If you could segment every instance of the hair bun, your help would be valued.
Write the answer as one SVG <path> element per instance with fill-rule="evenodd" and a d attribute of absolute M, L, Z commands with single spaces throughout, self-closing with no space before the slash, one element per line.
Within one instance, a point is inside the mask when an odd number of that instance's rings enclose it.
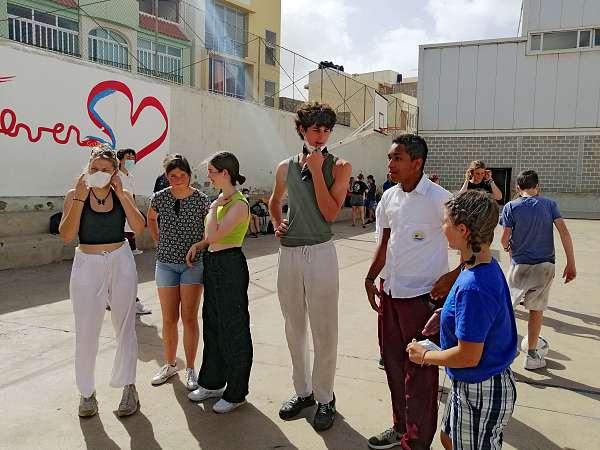
<path fill-rule="evenodd" d="M 245 183 L 246 179 L 246 177 L 244 175 L 240 174 L 238 174 L 237 179 L 238 183 L 241 185 Z"/>

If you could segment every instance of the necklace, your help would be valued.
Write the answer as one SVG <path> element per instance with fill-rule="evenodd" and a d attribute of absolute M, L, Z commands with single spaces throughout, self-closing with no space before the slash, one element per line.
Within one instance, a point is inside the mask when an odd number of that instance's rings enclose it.
<path fill-rule="evenodd" d="M 106 195 L 103 199 L 99 199 L 94 192 L 93 189 L 90 189 L 92 194 L 96 200 L 99 206 L 100 205 L 104 205 L 106 200 L 110 194 L 111 192 L 110 188 L 108 192 Z"/>

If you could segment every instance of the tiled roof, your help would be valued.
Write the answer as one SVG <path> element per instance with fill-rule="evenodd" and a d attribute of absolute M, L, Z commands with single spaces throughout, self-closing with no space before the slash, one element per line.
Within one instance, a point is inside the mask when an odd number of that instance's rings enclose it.
<path fill-rule="evenodd" d="M 157 28 L 159 33 L 180 40 L 189 41 L 188 37 L 183 33 L 177 24 L 165 21 L 158 19 L 158 23 Z M 156 21 L 155 17 L 140 13 L 139 16 L 139 25 L 140 27 L 150 31 L 155 31 Z"/>
<path fill-rule="evenodd" d="M 51 0 L 55 3 L 59 4 L 59 5 L 71 8 L 77 8 L 78 6 L 77 1 L 75 0 Z"/>

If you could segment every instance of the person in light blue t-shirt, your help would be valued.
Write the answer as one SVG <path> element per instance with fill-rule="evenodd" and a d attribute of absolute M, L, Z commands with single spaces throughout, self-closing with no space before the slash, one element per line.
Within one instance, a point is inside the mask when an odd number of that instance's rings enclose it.
<path fill-rule="evenodd" d="M 521 303 L 529 311 L 528 332 L 521 347 L 523 351 L 527 351 L 523 364 L 524 369 L 533 370 L 546 367 L 544 356 L 548 349 L 547 341 L 540 337 L 543 320 L 543 313 L 548 304 L 550 287 L 555 276 L 555 255 L 553 227 L 557 228 L 566 255 L 567 263 L 563 273 L 566 284 L 576 277 L 575 261 L 571 236 L 555 201 L 539 196 L 539 175 L 531 169 L 520 173 L 517 178 L 517 190 L 519 197 L 505 205 L 500 222 L 504 228 L 501 240 L 504 250 L 511 253 L 511 264 L 508 276 L 508 282 L 514 308 Z"/>
<path fill-rule="evenodd" d="M 463 269 L 447 296 L 441 315 L 440 334 L 441 350 L 437 351 L 415 342 L 408 345 L 407 350 L 410 360 L 416 364 L 445 366 L 453 386 L 447 400 L 440 437 L 444 448 L 457 450 L 486 448 L 499 450 L 502 445 L 502 432 L 512 415 L 516 400 L 516 390 L 514 378 L 510 366 L 516 354 L 517 338 L 515 319 L 508 287 L 503 273 L 497 261 L 491 256 L 490 247 L 499 215 L 499 206 L 492 196 L 481 191 L 471 190 L 461 194 L 446 203 L 443 230 L 450 247 L 460 251 Z"/>

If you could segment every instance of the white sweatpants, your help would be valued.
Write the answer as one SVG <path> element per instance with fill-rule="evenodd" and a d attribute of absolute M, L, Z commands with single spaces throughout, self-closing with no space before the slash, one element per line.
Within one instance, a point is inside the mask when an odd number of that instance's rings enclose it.
<path fill-rule="evenodd" d="M 280 305 L 285 322 L 285 331 L 292 362 L 294 387 L 297 395 L 306 396 L 313 392 L 317 403 L 329 403 L 333 398 L 333 392 L 337 353 L 338 325 L 338 296 L 339 292 L 337 255 L 333 242 L 329 241 L 321 244 L 296 247 L 280 247 L 278 277 L 277 283 Z M 312 332 L 314 351 L 314 363 L 311 377 L 310 358 L 308 340 L 307 318 Z"/>
<path fill-rule="evenodd" d="M 111 319 L 115 331 L 117 347 L 110 383 L 113 388 L 135 383 L 137 356 L 137 341 L 135 327 L 135 301 L 137 294 L 137 272 L 135 262 L 129 246 L 126 241 L 123 246 L 113 251 L 96 255 L 84 253 L 77 248 L 73 263 L 70 281 L 70 296 L 72 301 L 75 320 L 76 336 L 75 366 L 77 387 L 84 397 L 88 397 L 95 391 L 95 366 L 101 328 L 107 303 L 111 308 Z"/>

